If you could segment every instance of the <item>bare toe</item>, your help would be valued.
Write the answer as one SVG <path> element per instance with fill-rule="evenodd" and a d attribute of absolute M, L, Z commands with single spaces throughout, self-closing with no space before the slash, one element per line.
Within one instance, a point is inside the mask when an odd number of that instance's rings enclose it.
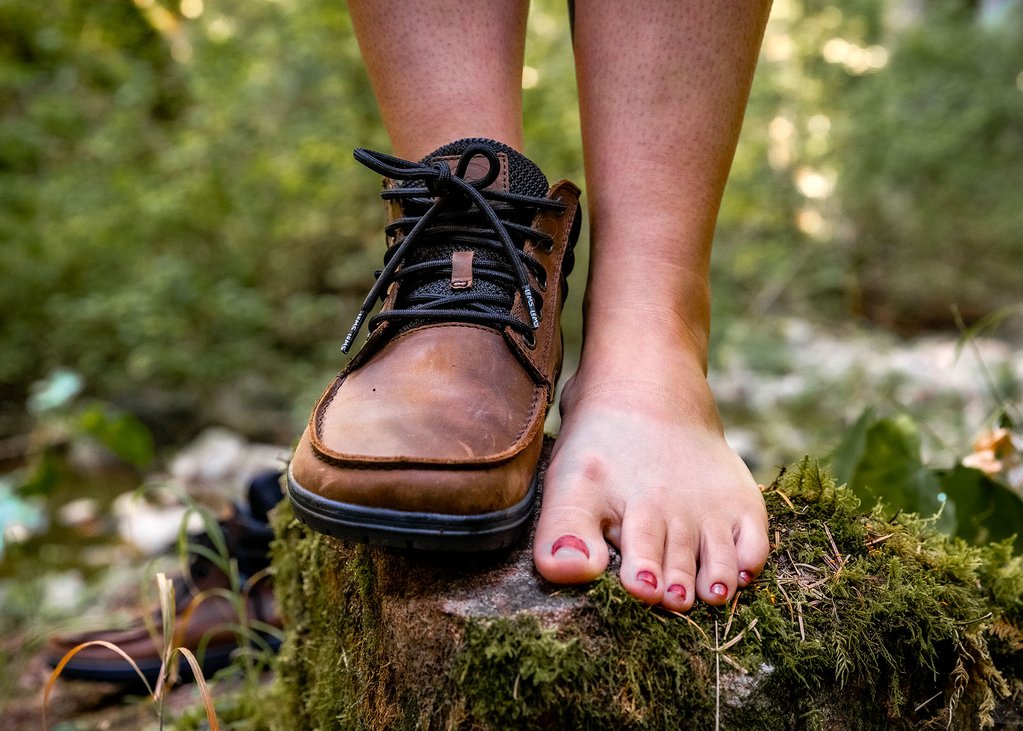
<path fill-rule="evenodd" d="M 696 586 L 697 595 L 708 604 L 719 605 L 725 603 L 734 594 L 738 580 L 738 569 L 734 536 L 720 524 L 704 527 Z"/>
<path fill-rule="evenodd" d="M 666 528 L 663 515 L 666 495 L 634 500 L 627 508 L 622 522 L 620 547 L 622 555 L 622 563 L 620 575 L 623 586 L 632 594 L 646 603 L 653 604 L 660 602 L 664 594 L 663 564 L 666 534 Z"/>
<path fill-rule="evenodd" d="M 760 520 L 746 519 L 740 525 L 738 535 L 735 542 L 739 582 L 739 586 L 745 586 L 752 582 L 763 570 L 770 548 L 766 527 Z"/>
<path fill-rule="evenodd" d="M 598 506 L 593 499 L 594 489 L 585 479 L 570 479 L 560 483 L 553 463 L 547 477 L 541 513 L 536 532 L 533 549 L 534 562 L 539 573 L 552 583 L 563 584 L 576 584 L 591 581 L 603 572 L 608 562 L 608 548 L 601 531 L 602 517 Z"/>
<path fill-rule="evenodd" d="M 697 571 L 696 562 L 697 541 L 690 530 L 678 524 L 669 526 L 669 536 L 666 544 L 664 573 L 665 591 L 662 602 L 665 607 L 674 611 L 686 611 L 691 608 L 696 596 L 695 588 Z"/>

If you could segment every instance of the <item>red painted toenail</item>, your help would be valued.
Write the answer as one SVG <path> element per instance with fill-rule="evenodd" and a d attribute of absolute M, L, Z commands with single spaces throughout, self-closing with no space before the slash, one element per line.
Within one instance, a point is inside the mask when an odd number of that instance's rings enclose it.
<path fill-rule="evenodd" d="M 655 589 L 656 589 L 658 583 L 656 578 L 652 572 L 644 570 L 637 573 L 636 579 L 641 582 L 645 583 Z"/>
<path fill-rule="evenodd" d="M 754 579 L 750 572 L 746 571 L 739 571 L 739 577 L 740 581 L 748 585 Z"/>
<path fill-rule="evenodd" d="M 685 601 L 686 597 L 686 590 L 684 586 L 678 584 L 674 584 L 668 587 L 667 592 L 676 595 L 681 601 Z"/>
<path fill-rule="evenodd" d="M 727 588 L 724 584 L 718 583 L 714 583 L 710 588 L 711 593 L 721 597 L 726 597 L 728 592 Z"/>
<path fill-rule="evenodd" d="M 586 543 L 576 536 L 570 535 L 564 535 L 555 541 L 552 547 L 551 555 L 556 555 L 559 550 L 563 548 L 573 549 L 583 554 L 589 560 L 590 554 Z"/>

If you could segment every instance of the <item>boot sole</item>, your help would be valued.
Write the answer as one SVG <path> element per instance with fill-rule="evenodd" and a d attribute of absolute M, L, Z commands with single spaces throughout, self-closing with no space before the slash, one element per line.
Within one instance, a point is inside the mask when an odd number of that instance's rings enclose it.
<path fill-rule="evenodd" d="M 423 551 L 468 552 L 491 551 L 509 547 L 521 537 L 530 522 L 537 493 L 537 480 L 535 476 L 523 500 L 506 509 L 483 514 L 463 515 L 403 511 L 370 507 L 327 499 L 299 485 L 288 470 L 288 495 L 296 517 L 313 530 L 341 539 L 390 547 Z"/>
<path fill-rule="evenodd" d="M 111 653 L 112 657 L 108 660 L 84 660 L 74 656 L 62 669 L 61 676 L 68 679 L 119 684 L 133 690 L 144 691 L 145 687 L 134 668 L 122 658 Z M 207 647 L 199 664 L 205 679 L 209 679 L 215 673 L 231 664 L 234 653 L 240 648 L 236 643 Z M 161 658 L 143 658 L 135 661 L 151 687 L 155 687 L 159 678 L 162 662 Z M 194 681 L 194 675 L 191 666 L 184 657 L 178 655 L 178 677 L 183 682 Z M 273 635 L 259 633 L 273 652 L 278 652 L 282 641 Z M 59 658 L 47 658 L 48 663 L 54 667 L 59 663 Z"/>

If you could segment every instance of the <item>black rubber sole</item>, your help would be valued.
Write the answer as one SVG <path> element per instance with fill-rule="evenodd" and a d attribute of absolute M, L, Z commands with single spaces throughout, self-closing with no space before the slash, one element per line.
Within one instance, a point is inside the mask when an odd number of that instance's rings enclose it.
<path fill-rule="evenodd" d="M 74 657 L 63 667 L 61 678 L 99 682 L 114 683 L 142 691 L 145 687 L 134 668 L 122 658 L 111 652 L 109 660 L 88 661 Z M 229 665 L 232 659 L 232 655 L 239 647 L 235 644 L 208 647 L 202 657 L 200 666 L 205 678 L 209 679 L 213 674 Z M 162 664 L 161 658 L 148 658 L 136 662 L 151 687 L 155 687 Z M 183 681 L 193 681 L 194 677 L 192 669 L 185 658 L 178 654 L 178 677 Z M 278 651 L 281 643 L 280 639 L 271 635 L 264 635 L 263 639 L 274 652 Z M 59 662 L 59 658 L 48 658 L 49 665 L 54 666 Z"/>
<path fill-rule="evenodd" d="M 329 500 L 304 488 L 295 481 L 289 468 L 288 477 L 288 495 L 296 517 L 315 531 L 346 540 L 418 551 L 475 552 L 499 550 L 515 543 L 529 526 L 537 493 L 536 478 L 524 498 L 514 506 L 500 511 L 475 515 L 459 515 L 391 510 Z"/>

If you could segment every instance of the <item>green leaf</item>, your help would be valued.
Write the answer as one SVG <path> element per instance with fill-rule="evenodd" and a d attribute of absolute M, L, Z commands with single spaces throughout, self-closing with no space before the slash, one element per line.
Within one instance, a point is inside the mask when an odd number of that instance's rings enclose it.
<path fill-rule="evenodd" d="M 875 422 L 874 407 L 867 407 L 861 414 L 856 421 L 846 432 L 843 439 L 830 455 L 830 460 L 834 476 L 839 484 L 848 484 L 852 483 L 856 469 L 863 457 L 866 446 L 867 430 Z"/>
<path fill-rule="evenodd" d="M 59 461 L 56 455 L 50 450 L 44 450 L 37 459 L 33 460 L 26 470 L 25 477 L 17 484 L 17 494 L 23 497 L 43 495 L 49 495 L 59 483 L 61 475 Z"/>
<path fill-rule="evenodd" d="M 79 414 L 77 425 L 79 431 L 96 439 L 125 462 L 143 469 L 152 461 L 154 454 L 154 446 L 151 434 L 145 425 L 130 413 L 116 412 L 102 405 L 92 405 Z"/>
<path fill-rule="evenodd" d="M 851 445 L 843 456 L 853 465 L 848 484 L 868 504 L 881 500 L 891 508 L 926 516 L 938 515 L 937 528 L 952 534 L 956 528 L 956 511 L 950 509 L 940 497 L 942 489 L 936 473 L 922 462 L 920 431 L 915 422 L 906 415 L 878 420 L 866 427 L 864 422 L 866 413 L 853 428 L 859 431 L 846 441 Z M 860 459 L 854 460 L 858 450 Z"/>
<path fill-rule="evenodd" d="M 941 487 L 950 502 L 955 505 L 958 522 L 956 534 L 973 544 L 980 544 L 999 541 L 1015 536 L 1015 549 L 1023 552 L 1023 540 L 1019 534 L 1023 525 L 1023 499 L 1007 486 L 993 479 L 979 470 L 958 465 L 953 469 L 939 474 Z"/>

